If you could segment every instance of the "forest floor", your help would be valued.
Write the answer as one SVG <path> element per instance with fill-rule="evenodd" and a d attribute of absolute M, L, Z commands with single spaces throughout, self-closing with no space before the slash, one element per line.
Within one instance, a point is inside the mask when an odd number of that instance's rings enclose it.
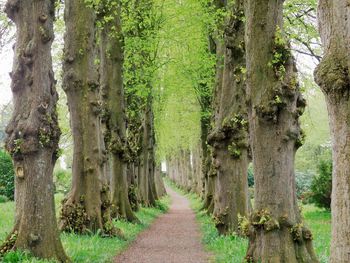
<path fill-rule="evenodd" d="M 172 202 L 168 213 L 164 214 L 157 218 L 149 229 L 140 234 L 136 240 L 132 243 L 128 249 L 116 257 L 115 263 L 161 263 L 165 262 L 170 263 L 203 263 L 209 261 L 210 255 L 205 251 L 201 241 L 200 229 L 194 212 L 190 207 L 190 203 L 188 199 L 170 188 L 166 189 L 171 198 Z"/>
<path fill-rule="evenodd" d="M 80 235 L 68 233 L 61 233 L 61 239 L 64 247 L 68 255 L 74 263 L 106 263 L 113 262 L 116 254 L 119 254 L 127 248 L 137 237 L 140 233 L 152 225 L 158 216 L 167 212 L 170 202 L 170 197 L 165 197 L 158 201 L 156 207 L 141 207 L 136 215 L 141 222 L 141 224 L 130 223 L 123 220 L 119 220 L 115 222 L 115 226 L 122 230 L 127 240 L 125 240 L 118 238 L 104 238 L 97 234 L 93 235 Z M 15 206 L 14 202 L 8 202 L 4 203 L 0 203 L 0 244 L 11 230 L 13 225 L 15 210 Z M 0 263 L 52 263 L 53 261 L 36 259 L 26 252 L 17 251 L 8 253 L 4 258 L 0 259 Z M 55 196 L 57 214 L 59 213 L 61 201 L 64 197 L 61 193 Z"/>
<path fill-rule="evenodd" d="M 188 193 L 181 189 L 168 179 L 165 179 L 167 185 L 169 186 L 179 194 L 186 197 L 190 202 L 190 206 L 196 214 L 196 219 L 200 226 L 202 241 L 206 250 L 214 257 L 213 262 L 220 263 L 240 263 L 246 254 L 248 244 L 247 240 L 236 235 L 230 235 L 224 236 L 219 234 L 215 226 L 215 222 L 211 215 L 208 215 L 207 211 L 203 210 L 203 201 L 196 193 Z M 306 224 L 312 231 L 314 238 L 313 242 L 316 253 L 319 259 L 320 263 L 329 263 L 331 228 L 331 215 L 329 211 L 315 207 L 313 204 L 299 204 L 302 209 L 302 213 Z"/>

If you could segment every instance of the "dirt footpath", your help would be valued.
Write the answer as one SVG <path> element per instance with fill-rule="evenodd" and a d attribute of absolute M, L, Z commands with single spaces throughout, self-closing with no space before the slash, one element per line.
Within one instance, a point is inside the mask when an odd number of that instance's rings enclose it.
<path fill-rule="evenodd" d="M 200 263 L 209 262 L 209 254 L 205 252 L 201 242 L 201 238 L 198 225 L 195 219 L 195 214 L 191 209 L 188 200 L 174 191 L 168 188 L 167 191 L 171 197 L 172 203 L 167 214 L 162 215 L 156 219 L 150 228 L 141 233 L 125 252 L 116 257 L 115 262 L 118 263 Z"/>

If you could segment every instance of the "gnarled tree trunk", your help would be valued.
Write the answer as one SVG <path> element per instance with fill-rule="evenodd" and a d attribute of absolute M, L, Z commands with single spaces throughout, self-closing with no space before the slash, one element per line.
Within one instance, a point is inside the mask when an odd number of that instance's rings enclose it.
<path fill-rule="evenodd" d="M 149 96 L 147 99 L 143 117 L 142 142 L 141 158 L 141 162 L 138 185 L 139 189 L 139 196 L 141 203 L 147 206 L 154 206 L 155 202 L 158 198 L 156 192 L 154 177 L 155 163 L 155 156 L 154 147 L 155 147 L 153 123 L 152 101 Z"/>
<path fill-rule="evenodd" d="M 247 89 L 249 108 L 249 121 L 255 180 L 255 202 L 254 211 L 247 222 L 242 223 L 242 229 L 249 237 L 249 247 L 246 259 L 255 262 L 318 262 L 313 250 L 311 233 L 303 224 L 298 207 L 295 189 L 294 158 L 297 148 L 301 145 L 302 135 L 299 125 L 299 117 L 305 108 L 305 102 L 300 93 L 297 77 L 296 67 L 290 49 L 288 41 L 284 38 L 283 27 L 283 0 L 248 0 L 246 4 L 246 39 L 247 77 Z"/>
<path fill-rule="evenodd" d="M 349 262 L 350 258 L 350 150 L 350 72 L 350 25 L 349 21 L 350 11 L 349 1 L 343 0 L 332 1 L 328 0 L 320 0 L 318 10 L 319 28 L 322 40 L 325 50 L 324 57 L 315 72 L 315 78 L 322 90 L 326 98 L 330 122 L 331 133 L 333 148 L 333 171 L 332 194 L 332 202 L 331 206 L 332 214 L 332 231 L 331 252 L 330 263 L 342 263 Z"/>
<path fill-rule="evenodd" d="M 247 216 L 248 210 L 248 183 L 247 179 L 248 161 L 248 127 L 245 97 L 245 62 L 244 39 L 244 12 L 243 1 L 239 0 L 234 4 L 231 16 L 226 26 L 224 40 L 225 44 L 224 51 L 224 62 L 222 80 L 218 83 L 222 86 L 216 94 L 219 108 L 215 110 L 216 118 L 216 122 L 215 127 L 209 136 L 209 142 L 213 148 L 213 158 L 217 173 L 215 184 L 214 215 L 217 227 L 220 233 L 238 232 L 238 215 Z"/>
<path fill-rule="evenodd" d="M 72 174 L 72 188 L 63 203 L 60 219 L 60 228 L 65 231 L 71 231 L 77 233 L 85 234 L 102 230 L 105 234 L 112 235 L 118 234 L 112 226 L 110 218 L 107 211 L 110 204 L 109 200 L 104 200 L 108 191 L 107 181 L 103 177 L 103 162 L 101 158 L 101 140 L 98 97 L 99 99 L 99 85 L 98 72 L 95 62 L 97 55 L 97 49 L 95 43 L 95 10 L 86 6 L 85 0 L 66 0 L 65 5 L 65 19 L 66 27 L 63 71 L 64 71 L 63 87 L 67 95 L 74 146 Z"/>
<path fill-rule="evenodd" d="M 124 218 L 130 221 L 139 221 L 132 210 L 128 196 L 127 171 L 127 161 L 128 155 L 126 143 L 126 127 L 125 104 L 122 70 L 123 64 L 123 57 L 121 37 L 120 7 L 118 2 L 118 6 L 111 9 L 110 6 L 103 6 L 101 14 L 114 18 L 110 20 L 102 18 L 103 27 L 100 40 L 101 44 L 100 54 L 101 54 L 101 87 L 104 91 L 104 102 L 107 131 L 105 135 L 106 147 L 109 154 L 111 173 L 110 183 L 112 199 L 112 217 L 117 218 Z"/>
<path fill-rule="evenodd" d="M 69 260 L 65 254 L 59 236 L 56 220 L 55 212 L 53 178 L 53 169 L 57 158 L 58 144 L 60 133 L 57 120 L 56 104 L 58 99 L 52 67 L 51 46 L 54 36 L 53 28 L 54 12 L 54 2 L 49 0 L 36 0 L 18 1 L 8 0 L 5 10 L 9 18 L 16 24 L 17 32 L 13 70 L 11 74 L 12 80 L 12 89 L 14 100 L 14 109 L 12 118 L 6 130 L 8 137 L 6 143 L 6 147 L 13 157 L 15 172 L 15 199 L 16 205 L 15 224 L 13 230 L 4 244 L 0 246 L 0 256 L 12 249 L 28 250 L 35 256 L 42 258 L 55 259 L 61 262 L 68 262 Z"/>

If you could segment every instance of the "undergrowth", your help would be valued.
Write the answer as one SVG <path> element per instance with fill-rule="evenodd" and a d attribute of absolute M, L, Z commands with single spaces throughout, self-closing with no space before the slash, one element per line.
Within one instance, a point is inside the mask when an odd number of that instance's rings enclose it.
<path fill-rule="evenodd" d="M 199 222 L 202 234 L 202 241 L 206 248 L 213 256 L 213 260 L 218 263 L 241 263 L 246 254 L 248 244 L 248 240 L 235 235 L 223 236 L 219 234 L 215 226 L 214 220 L 212 218 L 206 211 L 202 209 L 203 203 L 200 197 L 194 193 L 188 193 L 184 191 L 168 179 L 166 179 L 166 183 L 172 188 L 179 193 L 187 196 L 191 204 L 191 208 L 195 211 L 197 220 Z M 331 225 L 331 216 L 329 211 L 317 208 L 313 205 L 304 205 L 302 210 L 305 221 L 312 231 L 314 238 L 314 247 L 321 263 L 327 263 L 330 253 Z"/>
<path fill-rule="evenodd" d="M 142 224 L 136 224 L 120 220 L 115 222 L 116 227 L 120 228 L 126 237 L 126 240 L 122 240 L 118 238 L 104 238 L 97 235 L 79 235 L 71 233 L 61 233 L 61 239 L 66 252 L 73 262 L 104 263 L 113 262 L 113 258 L 120 253 L 136 238 L 138 234 L 149 226 L 157 216 L 167 211 L 170 203 L 170 197 L 165 197 L 158 201 L 157 202 L 157 207 L 141 208 L 136 214 Z M 0 209 L 1 213 L 0 218 L 0 242 L 5 239 L 6 235 L 10 232 L 13 225 L 14 215 L 14 202 L 0 203 Z M 0 259 L 0 262 L 9 263 L 21 262 L 26 263 L 50 263 L 55 261 L 41 260 L 32 257 L 28 252 L 18 251 L 11 251 L 5 255 L 3 259 Z M 57 210 L 59 209 L 60 199 L 61 201 L 64 195 L 56 195 L 56 204 Z"/>

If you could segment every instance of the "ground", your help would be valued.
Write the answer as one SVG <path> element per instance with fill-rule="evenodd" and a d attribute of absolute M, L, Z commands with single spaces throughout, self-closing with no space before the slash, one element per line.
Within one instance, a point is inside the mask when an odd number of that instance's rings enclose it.
<path fill-rule="evenodd" d="M 143 232 L 127 250 L 116 258 L 115 263 L 134 263 L 177 263 L 181 262 L 186 263 L 204 263 L 209 261 L 209 254 L 205 252 L 201 242 L 201 236 L 199 226 L 195 218 L 195 214 L 191 208 L 188 199 L 168 187 L 167 191 L 171 198 L 172 202 L 170 209 L 167 214 L 161 215 L 152 225 L 149 229 Z"/>
<path fill-rule="evenodd" d="M 206 257 L 214 258 L 219 263 L 233 263 L 240 262 L 244 257 L 247 247 L 247 240 L 234 236 L 219 236 L 212 219 L 205 212 L 200 210 L 202 203 L 196 194 L 186 194 L 178 189 L 175 194 L 172 190 L 168 190 L 173 200 L 172 205 L 168 214 L 162 215 L 170 199 L 163 199 L 157 208 L 143 208 L 136 214 L 143 224 L 133 224 L 122 221 L 116 222 L 116 225 L 122 229 L 127 237 L 127 242 L 116 238 L 108 239 L 97 236 L 80 236 L 72 234 L 62 234 L 62 240 L 68 255 L 76 262 L 87 262 L 92 263 L 115 262 L 122 257 L 131 260 L 147 256 L 154 261 L 133 261 L 136 262 L 155 262 L 154 257 L 164 258 L 169 262 L 176 257 L 175 253 L 181 249 L 178 256 L 183 257 L 191 255 L 205 261 L 191 261 L 195 262 L 205 262 Z M 330 225 L 331 219 L 329 211 L 319 209 L 312 205 L 303 205 L 303 214 L 306 222 L 312 230 L 314 235 L 314 245 L 321 263 L 328 263 L 331 231 Z M 14 202 L 0 203 L 0 240 L 4 239 L 7 233 L 11 230 L 14 214 Z M 26 263 L 33 262 L 44 262 L 16 253 L 6 262 L 22 262 Z M 63 196 L 56 196 L 57 205 Z M 137 237 L 138 234 L 149 226 L 151 227 Z M 196 215 L 189 209 L 187 199 Z M 114 255 L 124 253 L 116 259 Z M 195 222 L 195 217 L 199 225 L 198 227 Z M 137 239 L 128 247 L 131 241 Z M 204 246 L 205 252 L 202 247 L 200 240 Z M 178 262 L 192 262 L 183 260 Z M 131 261 L 121 261 L 126 263 Z"/>

